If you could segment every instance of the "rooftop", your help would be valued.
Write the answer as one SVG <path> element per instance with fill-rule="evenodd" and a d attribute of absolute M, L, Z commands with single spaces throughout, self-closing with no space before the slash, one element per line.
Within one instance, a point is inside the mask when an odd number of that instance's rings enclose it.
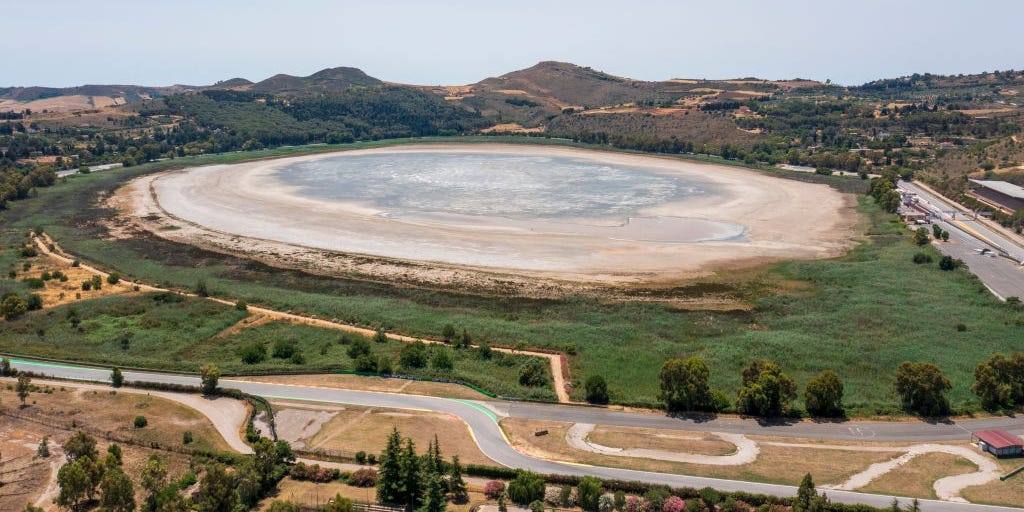
<path fill-rule="evenodd" d="M 1014 446 L 1019 446 L 1024 445 L 1024 441 L 1019 437 L 1002 430 L 987 430 L 973 433 L 977 438 L 995 449 L 1002 449 Z"/>
<path fill-rule="evenodd" d="M 981 180 L 972 179 L 969 181 L 975 184 L 1018 199 L 1024 199 L 1024 187 L 1019 186 L 1008 182 L 1003 181 Z"/>

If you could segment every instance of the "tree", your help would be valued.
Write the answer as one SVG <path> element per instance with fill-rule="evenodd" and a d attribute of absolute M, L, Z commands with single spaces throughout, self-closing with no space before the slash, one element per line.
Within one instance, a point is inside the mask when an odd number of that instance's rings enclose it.
<path fill-rule="evenodd" d="M 149 458 L 141 471 L 141 487 L 148 493 L 146 494 L 144 510 L 157 510 L 159 504 L 161 492 L 167 484 L 167 469 L 162 463 L 157 455 L 153 454 Z"/>
<path fill-rule="evenodd" d="M 96 439 L 80 430 L 74 433 L 63 445 L 67 461 L 71 464 L 80 458 L 88 457 L 94 459 L 98 458 L 98 452 L 96 448 Z"/>
<path fill-rule="evenodd" d="M 119 272 L 112 272 L 107 275 L 106 280 L 108 284 L 115 285 L 119 283 L 121 278 Z"/>
<path fill-rule="evenodd" d="M 817 494 L 813 480 L 811 475 L 808 472 L 803 478 L 798 488 L 798 492 L 794 502 L 794 507 L 803 510 L 807 510 L 810 506 L 812 500 Z"/>
<path fill-rule="evenodd" d="M 1001 407 L 1006 408 L 1011 408 L 1024 403 L 1024 353 L 1014 353 L 1008 357 L 1000 353 L 992 355 L 988 361 L 978 364 L 974 371 L 975 383 L 971 388 L 979 397 L 984 408 L 991 410 L 995 410 Z"/>
<path fill-rule="evenodd" d="M 220 373 L 219 369 L 214 365 L 208 364 L 203 366 L 200 368 L 201 380 L 201 389 L 204 395 L 211 395 L 215 393 L 217 389 Z"/>
<path fill-rule="evenodd" d="M 352 501 L 347 498 L 342 497 L 338 492 L 335 497 L 331 499 L 325 507 L 324 512 L 354 512 L 354 506 Z"/>
<path fill-rule="evenodd" d="M 385 330 L 382 328 L 378 328 L 375 333 L 373 337 L 373 341 L 377 343 L 386 343 L 388 340 Z"/>
<path fill-rule="evenodd" d="M 449 484 L 449 491 L 452 495 L 454 503 L 459 504 L 467 503 L 469 499 L 467 486 L 462 475 L 463 471 L 458 454 L 452 457 L 451 470 Z"/>
<path fill-rule="evenodd" d="M 442 338 L 445 343 L 451 343 L 454 338 L 456 334 L 455 327 L 451 324 L 445 324 L 442 330 Z"/>
<path fill-rule="evenodd" d="M 113 367 L 111 374 L 111 382 L 113 387 L 118 388 L 122 386 L 124 382 L 124 377 L 122 372 L 118 367 Z"/>
<path fill-rule="evenodd" d="M 478 346 L 478 352 L 481 358 L 481 359 L 488 360 L 492 358 L 493 354 L 492 350 L 487 341 L 481 341 Z"/>
<path fill-rule="evenodd" d="M 737 408 L 741 413 L 768 417 L 774 417 L 782 415 L 788 407 L 788 403 L 796 397 L 796 386 L 793 380 L 781 371 L 777 364 L 769 360 L 760 360 L 752 362 L 743 372 L 743 387 L 739 389 L 737 396 Z"/>
<path fill-rule="evenodd" d="M 89 495 L 91 486 L 89 477 L 86 472 L 79 463 L 76 461 L 64 465 L 59 470 L 57 476 L 57 481 L 59 488 L 59 493 L 57 497 L 54 501 L 58 506 L 68 508 L 74 511 L 80 510 L 83 501 Z"/>
<path fill-rule="evenodd" d="M 598 512 L 599 499 L 602 492 L 602 482 L 597 478 L 590 476 L 585 476 L 579 482 L 578 487 L 579 505 L 584 511 L 591 512 Z"/>
<path fill-rule="evenodd" d="M 237 502 L 237 495 L 235 491 L 233 478 L 225 469 L 223 465 L 216 463 L 212 463 L 206 467 L 206 473 L 200 482 L 194 501 L 196 508 L 204 512 L 232 512 Z"/>
<path fill-rule="evenodd" d="M 546 385 L 548 381 L 547 377 L 546 366 L 541 362 L 539 358 L 531 357 L 520 367 L 519 374 L 519 381 L 520 385 L 532 387 L 538 387 Z"/>
<path fill-rule="evenodd" d="M 433 357 L 431 359 L 431 367 L 434 369 L 444 371 L 451 371 L 453 368 L 453 359 L 447 348 L 437 347 L 434 351 Z"/>
<path fill-rule="evenodd" d="M 819 375 L 808 382 L 805 389 L 804 400 L 808 412 L 814 416 L 833 417 L 843 416 L 843 406 L 842 401 L 844 390 L 843 382 L 836 373 L 830 370 L 824 370 Z"/>
<path fill-rule="evenodd" d="M 8 358 L 2 358 L 0 361 L 0 376 L 7 377 L 15 375 L 15 371 L 12 369 L 10 361 Z"/>
<path fill-rule="evenodd" d="M 402 347 L 399 356 L 399 364 L 404 368 L 410 369 L 426 367 L 427 359 L 425 344 L 421 341 L 417 340 Z"/>
<path fill-rule="evenodd" d="M 136 506 L 133 485 L 131 479 L 122 471 L 118 468 L 113 468 L 106 471 L 100 484 L 101 495 L 100 506 L 103 510 L 113 512 L 130 512 L 134 511 Z"/>
<path fill-rule="evenodd" d="M 197 281 L 194 291 L 196 295 L 200 297 L 208 297 L 210 294 L 205 280 L 201 279 Z"/>
<path fill-rule="evenodd" d="M 368 356 L 372 354 L 372 349 L 370 343 L 364 338 L 358 338 L 352 342 L 347 349 L 346 354 L 350 359 L 354 360 L 363 355 Z"/>
<path fill-rule="evenodd" d="M 526 505 L 534 501 L 542 500 L 544 495 L 545 486 L 543 478 L 538 475 L 526 470 L 518 470 L 514 479 L 508 484 L 507 491 L 507 495 L 512 502 L 519 505 Z"/>
<path fill-rule="evenodd" d="M 49 458 L 51 454 L 50 455 L 48 436 L 44 435 L 39 444 L 37 448 L 37 452 L 36 456 L 40 458 Z"/>
<path fill-rule="evenodd" d="M 666 361 L 659 372 L 660 390 L 658 398 L 663 401 L 670 412 L 702 410 L 710 408 L 712 404 L 712 395 L 709 385 L 709 371 L 703 359 L 697 356 L 692 356 L 685 360 L 674 358 Z"/>
<path fill-rule="evenodd" d="M 134 427 L 138 429 L 144 428 L 148 425 L 148 421 L 145 416 L 139 415 L 134 418 L 133 423 Z"/>
<path fill-rule="evenodd" d="M 108 456 L 108 460 L 112 461 L 111 465 L 119 467 L 123 465 L 123 454 L 122 450 L 119 445 L 115 444 L 109 445 L 107 450 Z"/>
<path fill-rule="evenodd" d="M 941 416 L 949 413 L 949 404 L 945 394 L 951 390 L 951 384 L 936 365 L 924 362 L 905 362 L 896 370 L 895 387 L 905 409 L 915 412 L 923 416 Z"/>
<path fill-rule="evenodd" d="M 26 373 L 20 372 L 17 379 L 16 390 L 18 397 L 24 407 L 31 388 L 31 377 Z"/>
<path fill-rule="evenodd" d="M 913 240 L 918 246 L 923 246 L 928 244 L 930 240 L 927 229 L 923 227 L 919 227 L 914 233 Z"/>
<path fill-rule="evenodd" d="M 385 448 L 380 457 L 380 463 L 378 471 L 377 500 L 384 503 L 398 503 L 402 498 L 404 491 L 402 479 L 401 454 L 401 436 L 396 426 L 388 437 Z"/>
<path fill-rule="evenodd" d="M 25 314 L 28 310 L 28 304 L 22 299 L 16 295 L 8 295 L 0 304 L 0 311 L 6 320 L 13 320 Z"/>
<path fill-rule="evenodd" d="M 444 512 L 447 505 L 446 490 L 447 492 L 447 484 L 439 474 L 432 473 L 425 476 L 425 481 L 424 485 L 425 489 L 422 500 L 423 506 L 417 510 L 421 512 Z"/>
<path fill-rule="evenodd" d="M 585 381 L 586 399 L 589 403 L 598 404 L 607 404 L 609 400 L 607 386 L 607 384 L 603 376 L 599 375 L 592 375 Z"/>
<path fill-rule="evenodd" d="M 414 442 L 410 438 L 406 438 L 405 443 L 400 453 L 400 475 L 404 493 L 402 502 L 410 510 L 417 508 L 421 503 L 424 496 L 423 481 L 424 473 L 422 470 L 420 458 L 416 455 Z"/>

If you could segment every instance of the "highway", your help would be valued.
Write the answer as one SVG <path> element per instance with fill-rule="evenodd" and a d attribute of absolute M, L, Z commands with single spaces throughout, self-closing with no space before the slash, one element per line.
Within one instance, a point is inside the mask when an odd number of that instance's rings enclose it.
<path fill-rule="evenodd" d="M 916 422 L 823 424 L 804 422 L 788 425 L 761 426 L 756 422 L 738 419 L 727 419 L 699 422 L 680 420 L 656 414 L 612 411 L 597 408 L 501 402 L 480 402 L 423 396 L 242 381 L 223 379 L 220 385 L 271 399 L 330 403 L 442 412 L 459 417 L 466 422 L 482 452 L 491 459 L 508 467 L 523 468 L 542 473 L 572 475 L 591 475 L 601 478 L 655 483 L 678 487 L 711 487 L 726 491 L 740 491 L 785 496 L 794 496 L 797 488 L 789 486 L 592 466 L 539 459 L 519 453 L 511 446 L 498 424 L 499 415 L 572 422 L 645 426 L 781 435 L 819 436 L 830 439 L 858 437 L 876 440 L 967 439 L 969 429 L 996 426 L 1024 432 L 1024 419 L 1002 418 L 943 424 L 927 424 Z M 88 381 L 107 382 L 110 369 L 22 360 L 14 360 L 12 366 L 18 369 L 56 377 Z M 921 500 L 921 509 L 927 512 L 953 512 L 1018 511 L 1022 509 L 933 500 Z M 191 375 L 125 371 L 126 380 L 197 386 L 199 378 Z M 877 507 L 888 507 L 894 497 L 846 491 L 827 490 L 830 500 L 845 503 L 861 503 Z M 909 500 L 901 498 L 902 503 L 907 504 Z"/>
<path fill-rule="evenodd" d="M 964 261 L 968 268 L 1001 300 L 1011 297 L 1024 298 L 1024 268 L 1018 264 L 1024 260 L 1024 244 L 994 229 L 981 220 L 973 219 L 972 214 L 961 207 L 911 182 L 899 181 L 898 189 L 917 195 L 917 204 L 929 212 L 931 221 L 950 233 L 950 242 L 935 242 L 935 247 L 943 254 Z M 990 254 L 980 254 L 980 249 L 989 249 Z"/>

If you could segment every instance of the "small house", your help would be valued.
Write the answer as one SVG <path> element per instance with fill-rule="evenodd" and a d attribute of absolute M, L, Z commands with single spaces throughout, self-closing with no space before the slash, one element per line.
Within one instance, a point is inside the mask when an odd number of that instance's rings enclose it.
<path fill-rule="evenodd" d="M 1011 457 L 1024 455 L 1024 440 L 1017 436 L 1002 430 L 986 430 L 972 433 L 972 442 L 977 438 L 977 445 L 981 450 L 986 451 L 998 457 Z"/>

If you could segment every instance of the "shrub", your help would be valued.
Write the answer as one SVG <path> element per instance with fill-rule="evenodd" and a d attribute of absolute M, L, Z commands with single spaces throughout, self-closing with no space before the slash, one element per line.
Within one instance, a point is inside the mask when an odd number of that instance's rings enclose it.
<path fill-rule="evenodd" d="M 80 261 L 77 259 L 76 259 L 72 262 L 71 266 L 75 268 L 79 267 L 80 265 Z"/>
<path fill-rule="evenodd" d="M 133 423 L 136 429 L 137 428 L 143 428 L 147 426 L 148 422 L 148 421 L 145 417 L 140 415 L 135 417 Z"/>
<path fill-rule="evenodd" d="M 354 370 L 358 372 L 372 373 L 376 373 L 378 364 L 376 360 L 371 355 L 365 354 L 357 357 L 354 362 Z"/>
<path fill-rule="evenodd" d="M 407 368 L 422 368 L 426 366 L 427 358 L 425 345 L 421 340 L 408 344 L 402 347 L 399 357 L 399 362 L 402 367 Z"/>
<path fill-rule="evenodd" d="M 561 506 L 561 501 L 563 488 L 555 486 L 546 486 L 544 494 L 544 502 L 549 505 L 554 506 Z"/>
<path fill-rule="evenodd" d="M 529 504 L 535 501 L 542 500 L 544 496 L 545 484 L 544 479 L 537 474 L 527 471 L 517 471 L 516 477 L 509 483 L 507 491 L 509 499 L 514 503 L 521 505 Z"/>
<path fill-rule="evenodd" d="M 33 293 L 28 295 L 25 302 L 26 302 L 27 310 L 29 311 L 40 310 L 43 306 L 43 302 L 41 296 Z"/>
<path fill-rule="evenodd" d="M 946 271 L 950 271 L 954 270 L 959 267 L 963 262 L 959 260 L 956 260 L 949 256 L 943 256 L 940 260 L 938 265 L 940 269 Z"/>
<path fill-rule="evenodd" d="M 685 501 L 677 496 L 672 496 L 663 503 L 662 512 L 684 512 L 686 505 Z"/>
<path fill-rule="evenodd" d="M 286 359 L 291 358 L 298 349 L 296 343 L 292 340 L 282 340 L 275 341 L 272 352 L 272 357 L 282 359 Z"/>
<path fill-rule="evenodd" d="M 45 287 L 45 283 L 43 279 L 39 278 L 26 278 L 22 280 L 29 288 L 34 289 L 41 289 Z"/>
<path fill-rule="evenodd" d="M 539 358 L 531 358 L 520 367 L 519 376 L 519 383 L 524 386 L 535 387 L 545 386 L 547 382 L 546 368 Z"/>
<path fill-rule="evenodd" d="M 355 458 L 357 462 L 357 463 L 362 464 L 361 465 L 366 463 L 366 457 L 367 455 L 365 451 L 359 451 L 355 454 Z"/>
<path fill-rule="evenodd" d="M 241 311 L 247 311 L 248 309 L 247 301 L 243 300 L 244 299 L 240 299 L 236 301 L 235 305 L 235 309 Z"/>
<path fill-rule="evenodd" d="M 183 438 L 182 440 L 183 444 L 187 445 L 192 443 L 193 441 L 193 435 L 191 431 L 185 431 L 183 434 Z"/>
<path fill-rule="evenodd" d="M 246 345 L 238 349 L 237 353 L 243 363 L 248 364 L 257 364 L 264 361 L 266 357 L 266 346 L 262 343 L 257 341 Z"/>
<path fill-rule="evenodd" d="M 361 468 L 352 473 L 351 477 L 349 479 L 350 484 L 356 487 L 372 487 L 376 486 L 378 479 L 378 473 L 375 469 L 369 468 Z"/>
<path fill-rule="evenodd" d="M 373 337 L 373 341 L 377 343 L 385 343 L 389 340 L 383 328 L 378 328 Z"/>
<path fill-rule="evenodd" d="M 363 355 L 369 355 L 372 351 L 371 346 L 367 340 L 363 338 L 357 338 L 353 341 L 349 342 L 350 343 L 346 353 L 349 358 L 354 360 Z M 343 336 L 343 340 L 349 339 Z"/>
<path fill-rule="evenodd" d="M 584 511 L 593 512 L 598 512 L 598 501 L 601 494 L 601 481 L 596 478 L 589 476 L 585 476 L 581 480 L 578 486 L 579 492 L 579 505 Z"/>
<path fill-rule="evenodd" d="M 535 500 L 528 505 L 530 512 L 545 512 L 543 502 L 539 500 Z"/>
<path fill-rule="evenodd" d="M 919 252 L 914 254 L 912 261 L 916 264 L 925 264 L 933 262 L 931 255 Z"/>
<path fill-rule="evenodd" d="M 83 291 L 87 291 L 91 290 L 92 286 L 92 285 L 91 281 L 83 281 L 81 284 L 81 288 Z"/>
<path fill-rule="evenodd" d="M 299 462 L 291 468 L 289 475 L 296 480 L 303 480 L 321 483 L 329 482 L 337 478 L 339 472 L 335 469 L 322 467 L 318 464 L 308 465 L 302 462 Z"/>
<path fill-rule="evenodd" d="M 612 512 L 617 509 L 614 501 L 612 496 L 607 494 L 603 494 L 599 499 L 599 503 L 598 508 L 599 512 Z M 621 511 L 621 506 L 617 508 Z M 624 504 L 624 497 L 623 502 Z"/>
<path fill-rule="evenodd" d="M 9 295 L 0 302 L 0 310 L 6 320 L 13 320 L 23 315 L 28 309 L 28 305 L 26 302 L 16 295 Z"/>
<path fill-rule="evenodd" d="M 434 350 L 433 356 L 431 359 L 431 367 L 438 370 L 445 371 L 449 371 L 453 369 L 453 361 L 452 357 L 447 349 L 439 347 Z"/>
<path fill-rule="evenodd" d="M 592 375 L 585 381 L 586 397 L 587 401 L 594 404 L 607 404 L 609 400 L 606 382 L 602 375 Z"/>
<path fill-rule="evenodd" d="M 112 272 L 110 273 L 109 273 L 106 279 L 107 283 L 114 285 L 118 284 L 120 281 L 120 274 L 117 272 Z"/>
<path fill-rule="evenodd" d="M 504 482 L 497 480 L 490 480 L 484 485 L 483 493 L 486 498 L 492 500 L 496 499 L 504 493 L 506 487 Z"/>

